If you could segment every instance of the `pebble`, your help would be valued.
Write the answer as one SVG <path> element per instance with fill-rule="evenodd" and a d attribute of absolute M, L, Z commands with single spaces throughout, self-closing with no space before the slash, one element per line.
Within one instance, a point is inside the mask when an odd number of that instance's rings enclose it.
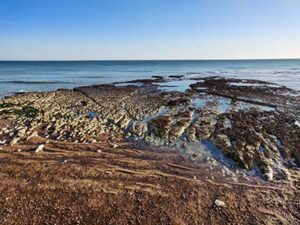
<path fill-rule="evenodd" d="M 42 145 L 39 145 L 35 151 L 36 153 L 41 152 L 42 152 L 45 145 L 44 144 L 40 144 Z"/>
<path fill-rule="evenodd" d="M 97 153 L 101 153 L 102 152 L 99 148 L 97 151 Z"/>
<path fill-rule="evenodd" d="M 283 175 L 284 175 L 286 180 L 290 181 L 291 180 L 291 176 L 290 172 L 286 169 L 284 169 L 286 168 L 282 169 Z"/>
<path fill-rule="evenodd" d="M 224 202 L 220 200 L 216 199 L 215 201 L 215 205 L 219 207 L 224 207 L 226 205 L 225 202 Z"/>
<path fill-rule="evenodd" d="M 221 172 L 222 172 L 222 176 L 225 177 L 226 173 L 224 169 L 222 169 Z"/>
<path fill-rule="evenodd" d="M 38 132 L 37 131 L 33 131 L 27 139 L 28 140 L 34 137 L 38 137 Z"/>
<path fill-rule="evenodd" d="M 9 132 L 9 128 L 8 130 L 5 126 L 2 130 L 3 133 L 5 134 Z"/>
<path fill-rule="evenodd" d="M 245 173 L 242 173 L 242 178 L 248 181 L 249 181 L 249 179 Z"/>
<path fill-rule="evenodd" d="M 265 176 L 268 181 L 273 181 L 273 171 L 270 169 L 269 171 L 265 173 Z"/>
<path fill-rule="evenodd" d="M 236 177 L 235 177 L 230 178 L 234 181 L 232 182 L 236 182 L 237 184 L 238 180 Z"/>

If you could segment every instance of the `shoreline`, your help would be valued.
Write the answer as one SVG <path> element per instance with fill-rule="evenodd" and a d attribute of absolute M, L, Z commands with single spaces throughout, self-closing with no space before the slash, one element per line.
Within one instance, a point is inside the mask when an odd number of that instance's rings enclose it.
<path fill-rule="evenodd" d="M 0 116 L 35 123 L 35 127 L 28 129 L 24 127 L 12 132 L 2 130 L 0 134 L 10 133 L 9 141 L 4 140 L 0 144 L 16 144 L 32 137 L 38 136 L 42 132 L 42 137 L 57 140 L 93 143 L 98 142 L 97 138 L 84 138 L 76 139 L 78 132 L 66 139 L 57 135 L 51 136 L 43 131 L 39 131 L 40 126 L 51 130 L 56 123 L 62 123 L 74 129 L 83 122 L 87 127 L 80 130 L 89 129 L 89 124 L 95 124 L 93 134 L 102 135 L 108 140 L 141 140 L 159 146 L 172 145 L 176 147 L 176 142 L 181 141 L 183 145 L 199 141 L 209 141 L 227 156 L 242 164 L 244 168 L 249 169 L 250 164 L 226 153 L 223 147 L 232 148 L 232 143 L 228 143 L 231 134 L 234 130 L 228 133 L 228 129 L 232 130 L 232 123 L 240 122 L 231 117 L 235 114 L 245 113 L 246 118 L 252 115 L 259 116 L 268 113 L 270 117 L 279 114 L 295 121 L 290 121 L 296 132 L 299 132 L 300 92 L 280 85 L 263 81 L 217 77 L 192 78 L 187 79 L 183 76 L 171 76 L 166 77 L 154 76 L 149 79 L 135 80 L 88 86 L 83 86 L 70 89 L 59 89 L 55 91 L 22 93 L 0 99 Z M 273 134 L 275 138 L 274 143 L 267 144 L 264 140 L 259 148 L 275 148 L 282 155 L 283 137 Z M 53 104 L 61 108 L 61 104 L 68 104 L 54 114 L 39 108 L 48 105 L 48 110 Z M 219 120 L 222 124 L 220 134 L 214 135 L 210 132 L 219 133 L 215 129 L 219 122 L 211 120 Z M 205 122 L 207 128 L 196 127 L 197 119 L 201 123 Z M 181 83 L 189 81 L 184 89 L 179 87 Z M 41 98 L 42 102 L 35 105 L 34 101 Z M 295 140 L 294 147 L 296 151 L 299 141 Z M 299 163 L 300 159 L 295 151 L 294 156 Z M 109 101 L 117 99 L 117 104 Z M 294 139 L 298 137 L 300 133 L 296 133 Z M 58 97 L 61 102 L 54 101 Z M 106 110 L 114 110 L 112 114 Z M 132 102 L 131 98 L 136 100 L 138 102 Z M 257 143 L 250 148 L 256 148 Z M 66 100 L 65 95 L 69 95 Z M 47 103 L 47 98 L 51 100 Z M 247 131 L 251 135 L 252 131 Z"/>
<path fill-rule="evenodd" d="M 114 224 L 129 223 L 134 217 L 122 213 L 127 209 L 139 220 L 131 223 L 154 224 L 149 221 L 151 212 L 159 214 L 155 224 L 178 223 L 193 224 L 196 220 L 200 224 L 210 218 L 212 223 L 224 224 L 228 222 L 247 224 L 254 220 L 258 223 L 271 223 L 296 224 L 300 222 L 300 217 L 297 204 L 285 201 L 285 198 L 299 200 L 300 123 L 299 125 L 300 105 L 299 92 L 286 87 L 262 81 L 219 77 L 208 77 L 191 79 L 186 83 L 190 89 L 183 91 L 171 85 L 184 82 L 183 77 L 170 76 L 124 82 L 124 86 L 117 84 L 84 86 L 71 89 L 15 95 L 0 100 L 0 147 L 1 161 L 0 174 L 4 181 L 0 187 L 2 195 L 0 205 L 9 211 L 10 207 L 17 207 L 18 199 L 23 196 L 22 204 L 29 204 L 28 200 L 35 202 L 32 209 L 28 209 L 18 207 L 26 221 L 44 220 L 53 221 L 76 221 L 77 215 L 84 215 L 85 219 L 78 219 L 82 224 L 101 219 Z M 20 217 L 12 216 L 16 212 L 0 212 L 8 221 L 20 223 Z M 53 219 L 45 215 L 50 206 Z M 36 205 L 42 196 L 46 199 L 40 206 Z M 71 219 L 64 214 L 69 210 L 73 213 Z M 11 184 L 16 193 L 5 186 Z M 103 202 L 94 202 L 93 199 L 102 199 Z M 104 209 L 104 201 L 110 206 Z M 34 210 L 40 210 L 41 213 L 34 214 Z M 54 205 L 61 209 L 55 211 Z M 178 195 L 171 196 L 172 191 Z M 77 206 L 71 204 L 73 200 Z"/>
<path fill-rule="evenodd" d="M 173 75 L 184 75 L 188 78 L 194 77 L 223 76 L 227 78 L 254 79 L 259 79 L 280 84 L 295 89 L 299 91 L 300 84 L 299 77 L 300 72 L 299 67 L 299 60 L 271 61 L 264 62 L 243 60 L 239 62 L 233 61 L 182 61 L 177 61 L 101 61 L 89 61 L 83 62 L 73 61 L 65 62 L 61 61 L 55 62 L 13 62 L 8 63 L 4 62 L 0 63 L 0 96 L 4 96 L 11 95 L 16 92 L 25 91 L 54 91 L 59 88 L 67 88 L 71 89 L 79 86 L 88 85 L 95 85 L 103 83 L 107 84 L 122 81 L 127 81 L 135 79 L 142 79 L 149 78 L 160 75 L 166 77 Z"/>

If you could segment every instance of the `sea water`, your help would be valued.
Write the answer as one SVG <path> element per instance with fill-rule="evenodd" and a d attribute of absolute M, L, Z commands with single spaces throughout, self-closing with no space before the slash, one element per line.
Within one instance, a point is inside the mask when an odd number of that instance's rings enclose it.
<path fill-rule="evenodd" d="M 55 90 L 59 88 L 72 88 L 85 85 L 106 84 L 116 82 L 148 78 L 155 76 L 183 75 L 187 78 L 203 77 L 210 76 L 220 76 L 234 78 L 257 79 L 271 82 L 286 86 L 295 89 L 300 90 L 300 60 L 295 59 L 291 60 L 169 60 L 127 61 L 0 61 L 0 97 L 10 95 L 16 92 L 43 91 Z"/>

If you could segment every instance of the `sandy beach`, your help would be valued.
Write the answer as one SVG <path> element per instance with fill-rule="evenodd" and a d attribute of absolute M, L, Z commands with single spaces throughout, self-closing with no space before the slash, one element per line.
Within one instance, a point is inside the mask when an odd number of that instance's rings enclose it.
<path fill-rule="evenodd" d="M 162 0 L 91 0 L 87 1 L 61 0 L 41 1 L 1 0 L 0 5 L 0 225 L 300 225 L 300 1 L 283 1 L 192 0 L 186 1 Z"/>

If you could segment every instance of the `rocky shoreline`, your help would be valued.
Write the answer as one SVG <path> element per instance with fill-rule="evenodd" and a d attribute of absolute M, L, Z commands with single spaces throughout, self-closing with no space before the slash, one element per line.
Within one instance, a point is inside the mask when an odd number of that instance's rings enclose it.
<path fill-rule="evenodd" d="M 271 83 L 254 80 L 227 79 L 220 77 L 212 77 L 188 79 L 183 76 L 162 77 L 157 76 L 152 79 L 131 81 L 124 83 L 79 87 L 72 90 L 59 90 L 50 92 L 26 93 L 0 99 L 0 148 L 1 154 L 22 154 L 23 150 L 21 146 L 31 146 L 29 152 L 38 154 L 46 149 L 50 152 L 49 143 L 61 143 L 65 146 L 76 144 L 96 152 L 95 145 L 108 145 L 112 150 L 120 148 L 119 143 L 143 143 L 143 149 L 154 148 L 164 151 L 172 149 L 174 153 L 192 165 L 204 166 L 207 175 L 202 177 L 223 179 L 223 182 L 265 182 L 264 179 L 274 186 L 287 182 L 285 189 L 295 191 L 295 197 L 299 192 L 299 180 L 300 144 L 300 93 L 286 87 Z M 295 213 L 286 221 L 299 222 L 299 205 L 288 205 Z M 223 204 L 220 199 L 216 204 L 221 208 Z M 29 144 L 36 139 L 41 140 L 33 144 Z M 283 198 L 278 198 L 279 203 Z"/>

